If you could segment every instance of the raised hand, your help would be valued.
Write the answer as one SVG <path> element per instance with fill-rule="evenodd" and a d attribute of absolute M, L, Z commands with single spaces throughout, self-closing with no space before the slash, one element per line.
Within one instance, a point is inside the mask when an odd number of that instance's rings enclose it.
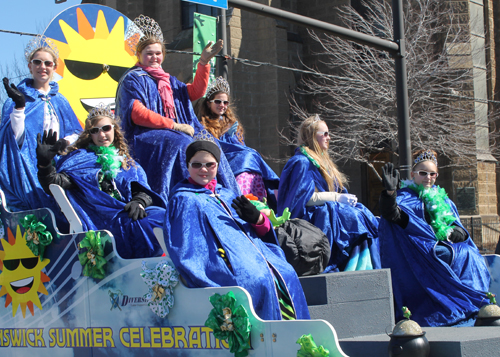
<path fill-rule="evenodd" d="M 12 99 L 15 104 L 15 108 L 18 109 L 23 109 L 25 106 L 25 98 L 22 92 L 20 92 L 14 84 L 10 84 L 10 87 L 8 78 L 4 77 L 3 79 L 3 83 L 8 96 Z"/>
<path fill-rule="evenodd" d="M 397 190 L 399 181 L 399 172 L 394 166 L 392 163 L 386 163 L 383 168 L 382 180 L 384 187 L 387 191 L 393 191 Z"/>
<path fill-rule="evenodd" d="M 211 59 L 222 49 L 223 45 L 223 41 L 220 39 L 214 44 L 211 42 L 208 43 L 203 50 L 200 57 L 200 62 L 203 66 L 204 65 L 208 64 Z"/>
<path fill-rule="evenodd" d="M 37 145 L 36 152 L 38 164 L 41 167 L 45 167 L 51 164 L 52 160 L 59 151 L 63 143 L 57 140 L 57 132 L 53 132 L 52 129 L 47 133 L 45 130 L 42 138 L 40 133 L 38 133 L 37 138 Z M 67 140 L 61 139 L 65 141 Z"/>
<path fill-rule="evenodd" d="M 261 213 L 244 195 L 234 198 L 231 205 L 232 206 L 240 217 L 240 218 L 249 223 L 253 224 L 257 224 L 259 220 Z"/>

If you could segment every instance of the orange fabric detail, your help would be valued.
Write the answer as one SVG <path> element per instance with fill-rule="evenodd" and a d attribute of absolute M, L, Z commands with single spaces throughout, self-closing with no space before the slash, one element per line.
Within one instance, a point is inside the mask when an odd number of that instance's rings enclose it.
<path fill-rule="evenodd" d="M 196 73 L 194 78 L 193 83 L 187 84 L 187 88 L 190 100 L 194 101 L 202 97 L 205 93 L 208 85 L 210 72 L 210 68 L 211 68 L 210 64 L 204 65 L 198 62 Z"/>
<path fill-rule="evenodd" d="M 131 120 L 137 125 L 143 126 L 145 127 L 159 129 L 161 128 L 172 129 L 174 125 L 174 121 L 146 108 L 140 101 L 136 99 L 133 104 L 131 115 Z"/>

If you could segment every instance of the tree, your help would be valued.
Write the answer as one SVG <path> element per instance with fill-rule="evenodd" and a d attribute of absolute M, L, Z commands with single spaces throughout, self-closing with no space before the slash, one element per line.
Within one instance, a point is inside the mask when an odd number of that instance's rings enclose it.
<path fill-rule="evenodd" d="M 405 27 L 411 135 L 413 149 L 430 148 L 449 159 L 448 165 L 466 165 L 476 163 L 478 153 L 496 154 L 496 138 L 498 134 L 492 125 L 499 115 L 491 111 L 481 124 L 474 114 L 475 107 L 473 87 L 474 72 L 471 64 L 471 58 L 482 53 L 484 47 L 476 51 L 472 49 L 468 27 L 469 18 L 459 17 L 452 2 L 437 0 L 412 0 L 405 3 Z M 395 78 L 394 62 L 388 53 L 333 36 L 308 32 L 320 49 L 315 55 L 319 63 L 317 68 L 308 68 L 318 74 L 303 77 L 297 93 L 306 97 L 313 96 L 312 107 L 305 108 L 298 104 L 299 99 L 291 101 L 292 113 L 301 120 L 313 113 L 317 113 L 328 123 L 331 130 L 331 154 L 337 160 L 353 160 L 366 163 L 373 168 L 373 163 L 377 161 L 377 153 L 389 151 L 397 155 L 398 149 Z M 363 2 L 365 12 L 362 16 L 351 5 L 338 10 L 347 28 L 387 39 L 393 39 L 392 14 L 390 2 L 375 0 L 369 3 Z M 490 139 L 484 150 L 478 149 L 476 134 L 481 136 L 481 125 L 485 126 Z M 291 128 L 297 130 L 297 122 L 293 122 Z M 325 71 L 336 75 L 324 75 Z"/>

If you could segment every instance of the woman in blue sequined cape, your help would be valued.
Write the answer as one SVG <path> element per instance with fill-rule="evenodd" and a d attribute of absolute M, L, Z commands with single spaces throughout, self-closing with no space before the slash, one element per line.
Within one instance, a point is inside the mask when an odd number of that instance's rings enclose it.
<path fill-rule="evenodd" d="M 281 320 L 281 316 L 274 276 L 278 276 L 285 284 L 293 305 L 297 319 L 309 319 L 309 314 L 303 290 L 296 274 L 292 267 L 287 263 L 283 252 L 277 243 L 276 237 L 272 228 L 260 239 L 252 225 L 240 218 L 231 204 L 236 195 L 231 191 L 214 182 L 213 186 L 209 188 L 184 180 L 174 188 L 168 204 L 164 230 L 165 243 L 171 259 L 188 286 L 193 288 L 203 287 L 240 286 L 246 289 L 252 297 L 253 307 L 259 317 L 266 320 Z M 219 247 L 224 251 L 223 256 Z"/>
<path fill-rule="evenodd" d="M 282 215 L 285 208 L 290 210 L 292 218 L 299 218 L 304 219 L 318 227 L 327 235 L 332 250 L 329 263 L 323 273 L 341 271 L 379 269 L 381 266 L 380 262 L 378 224 L 379 220 L 363 205 L 357 202 L 355 196 L 348 194 L 345 187 L 341 188 L 334 182 L 331 189 L 318 167 L 322 152 L 327 153 L 329 136 L 327 127 L 325 122 L 316 117 L 310 117 L 303 122 L 299 131 L 302 139 L 301 143 L 309 142 L 308 146 L 303 146 L 297 149 L 294 156 L 288 161 L 281 175 L 280 180 L 278 203 L 278 215 Z M 316 156 L 319 160 L 314 160 L 311 155 L 314 151 L 307 148 L 316 147 L 321 144 L 324 148 L 314 149 L 321 154 Z M 337 169 L 331 162 L 330 173 Z M 318 197 L 316 201 L 312 202 L 314 197 Z"/>
<path fill-rule="evenodd" d="M 50 208 L 58 218 L 58 225 L 63 218 L 53 198 L 45 193 L 37 179 L 36 150 L 37 143 L 36 138 L 38 134 L 43 132 L 44 108 L 43 94 L 33 88 L 33 79 L 25 79 L 17 87 L 24 95 L 26 100 L 25 115 L 25 127 L 24 138 L 20 147 L 16 141 L 11 125 L 10 115 L 14 108 L 14 102 L 8 98 L 3 107 L 0 128 L 0 188 L 5 194 L 8 207 L 13 211 L 27 210 L 45 207 Z M 59 85 L 54 82 L 50 82 L 50 90 L 47 95 L 59 120 L 60 138 L 81 132 L 82 128 L 66 98 L 58 93 Z"/>

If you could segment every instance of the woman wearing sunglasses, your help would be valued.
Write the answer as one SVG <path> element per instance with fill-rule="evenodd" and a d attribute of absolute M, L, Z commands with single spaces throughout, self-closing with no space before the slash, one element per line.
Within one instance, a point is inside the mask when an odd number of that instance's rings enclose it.
<path fill-rule="evenodd" d="M 274 193 L 279 187 L 279 178 L 263 159 L 261 155 L 255 150 L 246 146 L 244 140 L 244 131 L 242 126 L 239 122 L 230 101 L 230 85 L 223 77 L 219 77 L 209 86 L 205 97 L 199 100 L 195 107 L 199 120 L 207 130 L 217 139 L 230 165 L 242 194 L 252 194 L 261 200 L 265 197 L 270 207 L 276 210 L 276 198 Z"/>
<path fill-rule="evenodd" d="M 25 79 L 17 86 L 10 84 L 7 78 L 3 79 L 5 89 L 9 97 L 3 107 L 0 129 L 0 188 L 5 194 L 8 206 L 11 210 L 16 211 L 47 207 L 52 209 L 57 218 L 63 218 L 58 216 L 59 210 L 53 199 L 46 195 L 36 178 L 37 174 L 35 155 L 37 134 L 47 130 L 52 130 L 61 134 L 60 144 L 62 149 L 68 144 L 75 141 L 81 130 L 81 126 L 67 100 L 58 91 L 58 84 L 51 81 L 58 62 L 56 46 L 49 40 L 42 36 L 36 38 L 28 44 L 25 53 L 32 78 Z M 58 225 L 63 223 L 58 219 Z"/>
<path fill-rule="evenodd" d="M 51 163 L 57 149 L 53 148 L 56 144 L 55 134 L 45 132 L 43 138 L 38 137 L 37 157 L 38 161 L 38 176 L 43 188 L 49 193 L 49 184 L 57 184 L 66 190 L 67 195 L 82 221 L 85 230 L 107 229 L 113 234 L 118 254 L 123 258 L 141 258 L 161 255 L 162 251 L 153 233 L 153 227 L 163 226 L 165 211 L 164 201 L 156 194 L 150 190 L 144 171 L 130 156 L 129 150 L 118 123 L 110 109 L 100 104 L 90 112 L 85 124 L 85 129 L 73 146 L 68 147 L 67 153 L 59 159 L 55 167 Z"/>
<path fill-rule="evenodd" d="M 379 231 L 381 239 L 381 259 L 383 268 L 391 268 L 393 291 L 395 298 L 396 320 L 403 319 L 402 306 L 411 308 L 413 319 L 423 326 L 473 325 L 477 312 L 482 305 L 486 304 L 485 295 L 489 288 L 490 275 L 483 259 L 468 233 L 461 224 L 457 209 L 444 190 L 435 184 L 438 174 L 438 165 L 436 152 L 431 150 L 420 150 L 415 153 L 411 175 L 412 180 L 403 181 L 399 190 L 399 173 L 390 162 L 383 167 L 383 182 L 385 190 L 381 194 L 380 201 L 381 221 Z"/>
<path fill-rule="evenodd" d="M 185 84 L 163 70 L 162 66 L 166 53 L 161 27 L 152 19 L 142 15 L 135 19 L 129 30 L 140 29 L 140 38 L 135 50 L 139 62 L 121 78 L 117 92 L 117 114 L 123 121 L 123 129 L 127 140 L 134 152 L 134 156 L 146 171 L 153 189 L 167 199 L 170 189 L 178 182 L 188 176 L 183 159 L 187 145 L 192 141 L 192 136 L 203 129 L 194 112 L 191 102 L 203 96 L 207 87 L 210 69 L 210 60 L 222 48 L 222 40 L 213 46 L 209 44 L 204 49 L 192 84 Z M 221 174 L 222 183 L 231 185 L 237 189 L 237 185 L 226 161 L 224 159 Z"/>
<path fill-rule="evenodd" d="M 357 202 L 356 196 L 348 193 L 345 186 L 347 179 L 345 175 L 340 172 L 329 156 L 328 150 L 330 137 L 327 124 L 316 115 L 305 119 L 299 129 L 298 141 L 300 146 L 296 149 L 295 154 L 286 164 L 280 179 L 278 205 L 278 214 L 282 214 L 285 208 L 289 208 L 292 218 L 300 218 L 305 219 L 319 228 L 327 235 L 331 248 L 330 260 L 324 272 L 378 269 L 380 265 L 378 230 L 378 219 L 364 206 Z"/>
<path fill-rule="evenodd" d="M 190 177 L 175 186 L 168 204 L 164 230 L 165 243 L 171 259 L 189 287 L 241 286 L 250 293 L 255 311 L 262 319 L 269 320 L 294 319 L 309 319 L 309 313 L 301 285 L 293 268 L 286 260 L 267 217 L 260 213 L 250 201 L 243 196 L 236 196 L 232 191 L 222 187 L 215 179 L 221 152 L 215 142 L 200 140 L 192 142 L 186 149 L 186 161 Z"/>

